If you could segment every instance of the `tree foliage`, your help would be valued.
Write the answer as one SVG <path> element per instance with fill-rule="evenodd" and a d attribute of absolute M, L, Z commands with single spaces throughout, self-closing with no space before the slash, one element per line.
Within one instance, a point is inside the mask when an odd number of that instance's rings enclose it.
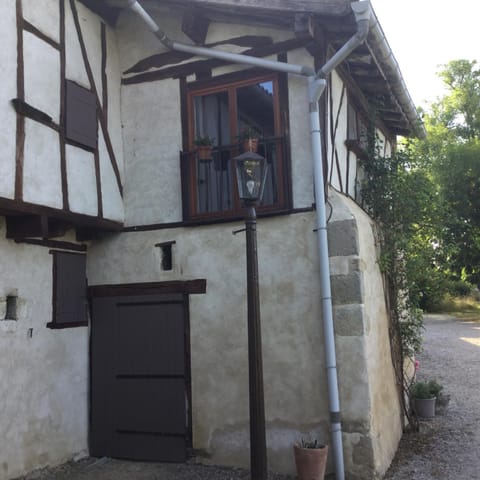
<path fill-rule="evenodd" d="M 431 221 L 436 224 L 435 240 L 444 272 L 454 279 L 467 280 L 478 285 L 480 281 L 480 72 L 475 61 L 455 60 L 444 66 L 440 74 L 447 88 L 447 94 L 432 105 L 429 112 L 424 116 L 427 133 L 427 140 L 415 142 L 415 151 L 424 168 L 429 174 L 436 189 L 437 218 Z"/>

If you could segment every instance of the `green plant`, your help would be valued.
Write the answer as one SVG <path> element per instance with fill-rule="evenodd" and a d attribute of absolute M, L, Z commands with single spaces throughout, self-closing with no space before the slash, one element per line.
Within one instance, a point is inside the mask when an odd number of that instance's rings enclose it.
<path fill-rule="evenodd" d="M 431 393 L 432 394 L 436 397 L 438 396 L 443 389 L 443 386 L 436 382 L 436 380 L 432 380 L 428 382 L 429 389 Z"/>
<path fill-rule="evenodd" d="M 197 136 L 194 141 L 195 146 L 211 146 L 215 145 L 215 141 L 216 139 L 207 135 L 203 136 L 197 135 Z"/>
<path fill-rule="evenodd" d="M 306 440 L 302 438 L 300 442 L 300 444 L 301 448 L 312 449 L 320 449 L 325 447 L 325 445 L 320 443 L 317 439 L 307 440 Z"/>
<path fill-rule="evenodd" d="M 261 136 L 260 132 L 255 128 L 251 126 L 248 126 L 241 130 L 241 131 L 237 137 L 240 142 L 245 140 L 252 139 L 259 139 Z"/>
<path fill-rule="evenodd" d="M 427 399 L 436 398 L 443 388 L 443 387 L 434 380 L 428 381 L 430 382 L 421 381 L 414 383 L 411 388 L 411 393 L 414 398 L 421 399 Z"/>
<path fill-rule="evenodd" d="M 412 392 L 412 397 L 419 399 L 429 399 L 434 397 L 434 396 L 431 392 L 429 386 L 427 382 L 417 382 L 412 385 L 411 393 Z"/>

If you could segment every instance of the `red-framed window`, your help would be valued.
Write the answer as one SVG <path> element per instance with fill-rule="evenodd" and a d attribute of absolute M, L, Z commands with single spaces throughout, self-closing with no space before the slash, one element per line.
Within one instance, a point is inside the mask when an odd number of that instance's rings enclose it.
<path fill-rule="evenodd" d="M 259 145 L 257 153 L 265 157 L 270 165 L 262 202 L 258 211 L 273 212 L 287 209 L 289 205 L 289 186 L 288 145 L 285 123 L 282 112 L 287 110 L 285 100 L 281 98 L 279 78 L 278 74 L 268 74 L 244 78 L 223 83 L 216 81 L 212 85 L 188 86 L 186 96 L 187 133 L 186 137 L 187 147 L 181 156 L 183 177 L 182 181 L 184 208 L 184 215 L 186 220 L 225 218 L 241 216 L 242 207 L 238 198 L 233 158 L 244 151 L 240 137 L 248 129 L 254 129 L 259 135 Z M 195 139 L 207 137 L 214 139 L 213 148 L 205 158 L 201 158 L 195 144 Z"/>

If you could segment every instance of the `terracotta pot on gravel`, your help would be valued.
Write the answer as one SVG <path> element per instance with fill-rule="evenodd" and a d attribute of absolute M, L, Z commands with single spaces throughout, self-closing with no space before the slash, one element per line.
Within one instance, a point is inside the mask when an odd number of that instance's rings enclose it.
<path fill-rule="evenodd" d="M 328 445 L 320 445 L 316 447 L 310 447 L 304 448 L 296 443 L 294 446 L 294 454 L 298 480 L 323 480 L 325 475 L 326 465 L 328 454 Z"/>

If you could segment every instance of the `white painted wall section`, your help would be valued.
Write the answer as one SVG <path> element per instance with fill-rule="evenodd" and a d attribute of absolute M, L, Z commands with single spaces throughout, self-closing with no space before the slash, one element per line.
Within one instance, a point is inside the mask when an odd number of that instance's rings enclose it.
<path fill-rule="evenodd" d="M 100 175 L 102 187 L 102 195 L 103 213 L 104 217 L 116 221 L 123 222 L 125 218 L 124 203 L 118 187 L 118 185 L 111 161 L 105 143 L 101 129 L 99 129 L 99 142 L 98 146 L 99 150 Z"/>
<path fill-rule="evenodd" d="M 23 15 L 26 20 L 33 25 L 44 34 L 56 42 L 60 42 L 60 17 L 59 2 L 50 0 L 22 0 L 22 5 Z"/>
<path fill-rule="evenodd" d="M 182 220 L 181 180 L 180 175 L 180 152 L 182 143 L 180 109 L 180 88 L 178 80 L 164 80 L 166 81 L 135 85 L 127 85 L 122 88 L 122 112 L 129 112 L 123 118 L 125 140 L 124 145 L 126 181 L 125 186 L 126 221 L 128 225 L 148 224 L 164 222 L 174 222 Z"/>
<path fill-rule="evenodd" d="M 102 75 L 101 64 L 102 60 L 101 35 L 101 19 L 81 3 L 77 1 L 76 4 L 81 31 L 84 43 L 86 48 L 88 60 L 92 71 L 97 93 L 100 100 L 103 94 L 102 83 Z"/>
<path fill-rule="evenodd" d="M 71 211 L 94 216 L 98 214 L 97 190 L 94 154 L 77 147 L 66 145 L 66 163 L 69 205 Z"/>
<path fill-rule="evenodd" d="M 60 160 L 59 136 L 57 132 L 41 124 L 29 119 L 25 119 L 25 137 L 24 160 L 23 193 L 24 201 L 56 208 L 63 208 Z"/>
<path fill-rule="evenodd" d="M 121 106 L 121 79 L 120 60 L 117 45 L 117 38 L 113 30 L 107 26 L 106 34 L 107 42 L 107 63 L 106 67 L 108 100 L 108 130 L 118 166 L 123 185 L 125 178 L 125 173 L 122 131 Z"/>
<path fill-rule="evenodd" d="M 347 92 L 343 82 L 334 70 L 331 75 L 331 94 L 333 98 L 331 115 L 329 115 L 329 121 L 333 120 L 332 128 L 335 133 L 335 143 L 336 155 L 333 146 L 329 153 L 328 163 L 333 172 L 331 179 L 332 186 L 345 193 L 345 184 L 347 165 L 346 161 L 347 157 L 347 149 L 344 142 L 347 137 Z M 330 128 L 328 133 L 331 142 Z M 338 165 L 337 162 L 337 155 L 338 157 Z"/>
<path fill-rule="evenodd" d="M 90 84 L 84 63 L 80 45 L 73 18 L 70 4 L 67 0 L 65 3 L 65 23 L 66 37 L 65 41 L 66 45 L 66 78 L 73 81 L 90 90 Z"/>
<path fill-rule="evenodd" d="M 313 163 L 311 149 L 309 114 L 309 104 L 307 91 L 308 85 L 308 80 L 303 77 L 292 75 L 288 77 L 289 97 L 290 137 L 291 152 L 292 176 L 293 204 L 294 208 L 300 208 L 311 207 L 314 202 L 314 197 L 312 177 L 313 173 Z M 304 49 L 292 51 L 288 53 L 288 62 L 294 64 L 307 65 L 311 65 L 311 59 Z M 322 131 L 322 136 L 326 133 Z"/>
<path fill-rule="evenodd" d="M 24 45 L 24 67 L 25 101 L 34 107 L 49 115 L 55 123 L 59 124 L 60 106 L 60 52 L 42 40 L 28 32 L 24 31 L 23 37 Z"/>
<path fill-rule="evenodd" d="M 15 173 L 15 148 L 16 114 L 10 103 L 12 99 L 17 97 L 16 79 L 17 69 L 17 44 L 16 21 L 16 13 L 15 2 L 10 1 L 8 2 L 0 2 L 0 30 L 2 33 L 2 45 L 0 49 L 0 76 L 2 80 L 0 91 L 0 104 L 3 106 L 0 109 L 0 143 L 1 147 L 0 154 L 0 197 L 14 198 Z"/>

